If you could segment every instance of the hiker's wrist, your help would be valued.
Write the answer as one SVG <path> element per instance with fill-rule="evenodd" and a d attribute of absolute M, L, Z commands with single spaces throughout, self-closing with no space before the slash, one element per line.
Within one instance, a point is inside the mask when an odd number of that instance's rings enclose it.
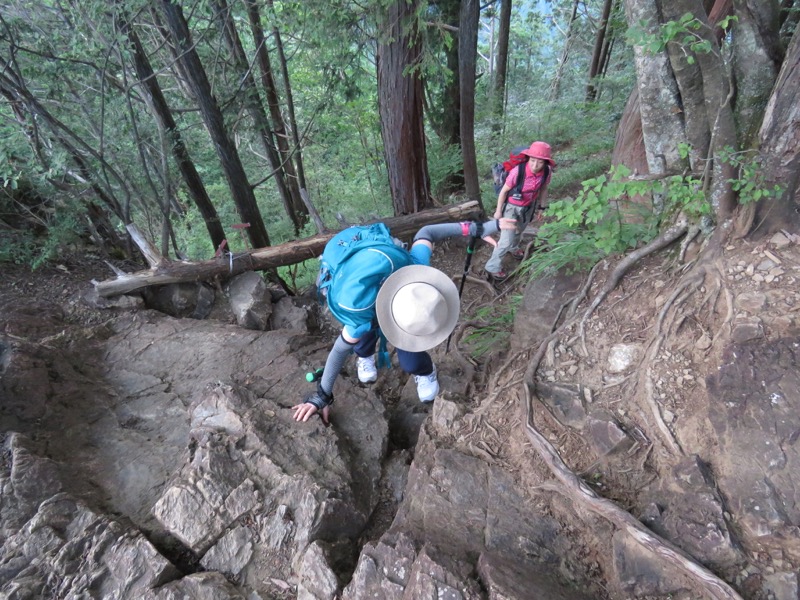
<path fill-rule="evenodd" d="M 303 402 L 306 403 L 311 404 L 320 410 L 332 405 L 334 402 L 334 398 L 332 393 L 328 393 L 322 388 L 321 384 L 318 383 L 316 391 L 307 397 Z"/>

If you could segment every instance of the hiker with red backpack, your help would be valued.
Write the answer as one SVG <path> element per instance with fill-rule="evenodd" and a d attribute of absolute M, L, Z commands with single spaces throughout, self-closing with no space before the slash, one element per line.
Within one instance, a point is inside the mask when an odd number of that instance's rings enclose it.
<path fill-rule="evenodd" d="M 522 232 L 536 215 L 537 220 L 541 219 L 541 212 L 547 205 L 547 189 L 555 166 L 550 145 L 540 141 L 535 141 L 527 148 L 518 153 L 523 156 L 523 161 L 510 169 L 498 194 L 497 204 L 494 219 L 507 218 L 515 220 L 518 226 L 512 230 L 504 230 L 500 232 L 500 239 L 491 256 L 486 262 L 485 270 L 494 281 L 502 281 L 508 276 L 502 267 L 502 259 L 509 251 L 515 259 L 522 259 L 525 253 L 518 247 Z M 514 159 L 513 151 L 510 160 Z"/>
<path fill-rule="evenodd" d="M 395 347 L 401 368 L 415 377 L 419 399 L 424 403 L 432 402 L 440 390 L 436 369 L 427 351 L 447 339 L 457 323 L 460 305 L 459 293 L 453 281 L 445 274 L 429 265 L 434 243 L 455 236 L 482 238 L 494 245 L 493 233 L 514 230 L 515 224 L 512 219 L 500 218 L 482 223 L 468 222 L 427 225 L 418 230 L 409 251 L 382 223 L 345 229 L 329 241 L 323 253 L 317 285 L 331 313 L 344 325 L 329 354 L 320 375 L 310 378 L 317 381 L 317 390 L 293 407 L 293 419 L 306 422 L 317 412 L 328 425 L 334 383 L 350 354 L 356 353 L 358 381 L 370 384 L 378 379 L 375 352 L 381 334 Z"/>

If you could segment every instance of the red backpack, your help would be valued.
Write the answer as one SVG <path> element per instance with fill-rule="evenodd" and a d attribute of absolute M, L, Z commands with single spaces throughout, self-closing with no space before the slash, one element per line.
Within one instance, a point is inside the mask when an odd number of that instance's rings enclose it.
<path fill-rule="evenodd" d="M 528 159 L 527 155 L 522 154 L 522 150 L 527 150 L 528 146 L 520 146 L 512 149 L 507 160 L 501 163 L 495 163 L 492 168 L 492 175 L 496 193 L 500 191 L 509 173 L 516 167 Z"/>

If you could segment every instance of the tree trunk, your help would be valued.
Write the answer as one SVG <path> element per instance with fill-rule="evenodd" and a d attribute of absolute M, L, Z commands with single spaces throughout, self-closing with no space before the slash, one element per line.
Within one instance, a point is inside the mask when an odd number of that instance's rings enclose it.
<path fill-rule="evenodd" d="M 230 51 L 234 65 L 240 73 L 239 77 L 244 97 L 244 105 L 254 124 L 271 167 L 277 189 L 287 215 L 294 225 L 295 234 L 299 233 L 303 224 L 294 207 L 284 176 L 280 159 L 273 143 L 273 134 L 255 81 L 242 45 L 241 40 L 225 0 L 214 0 L 216 12 L 216 20 L 221 30 L 222 36 Z"/>
<path fill-rule="evenodd" d="M 462 0 L 460 15 L 459 38 L 460 76 L 461 88 L 460 92 L 461 106 L 460 123 L 466 197 L 481 203 L 481 198 L 474 137 L 475 91 L 477 45 L 480 7 L 478 0 Z"/>
<path fill-rule="evenodd" d="M 295 160 L 298 180 L 302 198 L 303 190 L 307 189 L 304 170 L 301 139 L 299 133 L 295 112 L 294 101 L 286 58 L 280 34 L 278 28 L 273 26 L 272 32 L 278 54 L 281 73 L 286 99 L 286 107 L 288 115 L 288 119 L 294 147 L 292 154 Z M 273 0 L 267 0 L 267 5 L 273 10 Z"/>
<path fill-rule="evenodd" d="M 292 160 L 292 154 L 289 147 L 288 139 L 280 109 L 280 103 L 272 72 L 271 64 L 264 37 L 258 5 L 255 0 L 247 0 L 248 15 L 256 49 L 256 56 L 261 74 L 261 82 L 266 94 L 266 98 L 272 120 L 273 129 L 278 152 L 281 159 L 281 166 L 286 175 L 286 184 L 290 193 L 292 207 L 301 224 L 305 224 L 308 220 L 308 214 L 300 194 L 300 190 L 297 177 Z"/>
<path fill-rule="evenodd" d="M 734 26 L 733 34 L 736 38 L 733 67 L 737 93 L 736 110 L 736 120 L 739 131 L 739 143 L 746 148 L 757 134 L 762 115 L 771 93 L 784 56 L 779 37 L 779 23 L 780 9 L 776 2 L 765 2 L 761 0 L 734 0 L 734 9 L 738 19 Z"/>
<path fill-rule="evenodd" d="M 641 46 L 635 45 L 634 51 L 643 135 L 649 170 L 651 174 L 662 174 L 670 172 L 681 172 L 686 165 L 684 160 L 679 156 L 679 144 L 685 141 L 684 127 L 680 112 L 674 108 L 681 106 L 681 97 L 666 52 L 648 54 Z M 645 23 L 648 33 L 656 34 L 659 23 L 659 11 L 654 0 L 625 0 L 627 20 L 630 25 Z"/>
<path fill-rule="evenodd" d="M 169 145 L 190 195 L 202 216 L 214 248 L 219 248 L 225 238 L 225 233 L 218 216 L 185 145 L 142 45 L 137 34 L 133 31 L 125 17 L 120 13 L 118 17 L 120 28 L 127 36 L 132 54 L 133 65 L 151 111 L 157 120 L 159 127 L 170 140 Z"/>
<path fill-rule="evenodd" d="M 734 13 L 744 25 L 741 29 L 735 27 L 729 38 L 715 25 L 730 9 L 730 0 L 718 0 L 711 8 L 711 17 L 706 17 L 707 2 L 700 0 L 626 0 L 626 8 L 629 24 L 646 23 L 650 33 L 657 34 L 661 24 L 679 20 L 688 12 L 699 25 L 667 42 L 667 52 L 650 55 L 644 53 L 641 47 L 635 47 L 636 67 L 644 143 L 650 172 L 656 174 L 683 171 L 683 165 L 678 155 L 681 145 L 688 143 L 691 149 L 690 164 L 693 171 L 704 169 L 704 190 L 718 220 L 723 221 L 732 216 L 737 199 L 731 182 L 740 176 L 731 160 L 721 160 L 722 151 L 731 150 L 737 152 L 748 146 L 747 141 L 751 136 L 748 131 L 764 112 L 761 108 L 764 87 L 771 88 L 772 66 L 779 58 L 776 44 L 779 21 L 777 11 L 758 3 L 755 9 L 744 0 L 733 0 Z M 720 42 L 730 38 L 742 74 L 732 77 L 723 57 Z M 738 114 L 747 120 L 737 123 L 733 106 L 735 100 Z"/>
<path fill-rule="evenodd" d="M 384 153 L 395 215 L 409 214 L 431 207 L 430 186 L 427 164 L 423 109 L 423 90 L 418 68 L 422 59 L 416 20 L 417 1 L 395 0 L 389 8 L 383 23 L 382 40 L 378 46 L 377 59 L 378 81 L 378 100 L 382 133 L 384 144 Z"/>
<path fill-rule="evenodd" d="M 766 234 L 780 229 L 795 230 L 800 226 L 800 216 L 797 212 L 800 208 L 800 104 L 797 97 L 797 91 L 800 87 L 800 36 L 796 32 L 788 49 L 784 63 L 768 104 L 759 135 L 761 159 L 764 167 L 767 184 L 771 187 L 777 184 L 785 187 L 781 198 L 760 203 L 756 211 L 756 232 Z"/>
<path fill-rule="evenodd" d="M 443 101 L 445 102 L 443 127 L 445 134 L 443 138 L 447 140 L 449 144 L 460 147 L 461 143 L 460 112 L 461 114 L 459 44 L 457 38 L 450 46 L 447 52 L 447 67 L 453 75 L 446 86 Z M 460 0 L 447 0 L 447 23 L 452 24 L 457 30 L 459 23 Z M 459 177 L 459 181 L 463 186 L 463 172 Z"/>
<path fill-rule="evenodd" d="M 496 54 L 496 64 L 495 75 L 493 85 L 493 94 L 494 114 L 495 120 L 493 126 L 495 133 L 499 134 L 502 130 L 503 120 L 505 105 L 505 94 L 508 60 L 512 0 L 501 0 L 501 6 L 498 39 L 498 46 Z"/>
<path fill-rule="evenodd" d="M 125 193 L 129 193 L 124 179 L 99 153 L 68 127 L 51 114 L 30 92 L 19 74 L 15 73 L 11 64 L 0 60 L 0 94 L 6 97 L 15 108 L 17 115 L 23 106 L 36 120 L 47 125 L 54 138 L 66 151 L 78 167 L 82 178 L 87 182 L 98 197 L 114 215 L 123 221 L 127 219 L 126 211 L 110 190 L 102 185 L 102 179 L 95 176 L 84 155 L 90 156 L 100 164 L 107 175 L 114 180 Z M 37 141 L 36 146 L 42 147 Z"/>
<path fill-rule="evenodd" d="M 442 47 L 440 52 L 444 53 L 447 67 L 450 75 L 444 83 L 440 96 L 432 111 L 425 107 L 427 117 L 438 138 L 447 145 L 460 148 L 461 144 L 460 128 L 459 65 L 458 42 Z M 440 0 L 436 3 L 441 15 L 442 22 L 457 35 L 458 27 L 460 0 Z M 441 190 L 445 194 L 463 190 L 464 184 L 463 170 L 459 170 L 448 177 L 442 184 Z M 430 85 L 425 81 L 426 99 L 431 97 Z"/>
<path fill-rule="evenodd" d="M 560 85 L 564 70 L 568 59 L 573 37 L 573 30 L 577 17 L 577 13 L 580 0 L 574 0 L 573 7 L 566 33 L 563 50 L 554 76 L 552 82 L 548 99 L 552 102 L 558 99 L 560 92 Z"/>
<path fill-rule="evenodd" d="M 589 102 L 595 101 L 597 97 L 597 92 L 595 79 L 599 76 L 602 60 L 603 48 L 607 46 L 606 41 L 609 21 L 614 0 L 604 0 L 602 16 L 597 29 L 592 57 L 591 59 L 586 92 L 586 101 Z"/>
<path fill-rule="evenodd" d="M 179 52 L 179 60 L 183 65 L 188 81 L 198 105 L 206 127 L 211 137 L 241 219 L 250 225 L 247 230 L 251 244 L 255 247 L 263 247 L 271 244 L 252 190 L 235 146 L 227 134 L 222 113 L 213 94 L 203 66 L 193 44 L 181 7 L 168 0 L 162 0 L 161 4 L 166 20 L 171 39 Z"/>
<path fill-rule="evenodd" d="M 152 268 L 146 271 L 121 275 L 116 278 L 97 283 L 95 287 L 100 296 L 107 297 L 128 293 L 145 287 L 172 283 L 210 280 L 217 277 L 228 278 L 246 271 L 274 269 L 319 257 L 328 241 L 334 236 L 335 232 L 318 235 L 304 240 L 295 240 L 275 247 L 255 249 L 211 260 L 196 262 L 175 262 L 165 261 L 154 253 L 153 247 L 142 238 L 139 243 Z M 467 203 L 384 220 L 394 236 L 403 239 L 410 239 L 422 225 L 476 219 L 482 211 L 476 202 Z"/>
<path fill-rule="evenodd" d="M 711 50 L 706 52 L 701 51 L 693 54 L 700 72 L 693 77 L 700 91 L 694 98 L 702 98 L 707 129 L 710 132 L 708 158 L 712 159 L 711 165 L 710 200 L 716 214 L 723 219 L 730 216 L 735 205 L 735 198 L 730 182 L 737 174 L 734 168 L 727 162 L 721 161 L 718 156 L 719 151 L 725 148 L 738 149 L 735 124 L 733 116 L 732 101 L 734 94 L 733 83 L 728 76 L 712 26 L 707 19 L 701 0 L 670 0 L 663 2 L 662 10 L 665 19 L 677 19 L 689 12 L 704 25 L 697 30 L 697 35 L 710 45 Z"/>

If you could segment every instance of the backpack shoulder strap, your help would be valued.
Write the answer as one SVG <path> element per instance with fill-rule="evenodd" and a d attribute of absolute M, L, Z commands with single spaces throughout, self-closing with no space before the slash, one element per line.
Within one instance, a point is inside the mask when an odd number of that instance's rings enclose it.
<path fill-rule="evenodd" d="M 525 169 L 528 161 L 524 161 L 518 165 L 517 170 L 517 175 L 515 187 L 510 191 L 514 194 L 520 194 L 522 190 L 524 184 L 525 178 Z"/>

